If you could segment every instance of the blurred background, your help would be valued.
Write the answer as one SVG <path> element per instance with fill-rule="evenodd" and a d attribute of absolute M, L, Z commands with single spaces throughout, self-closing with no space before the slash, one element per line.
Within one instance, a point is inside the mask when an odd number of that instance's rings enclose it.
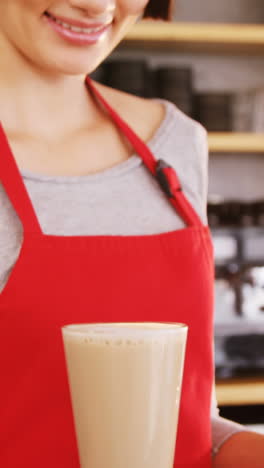
<path fill-rule="evenodd" d="M 222 416 L 253 426 L 256 430 L 264 433 L 264 59 L 264 5 L 262 0 L 177 0 L 174 22 L 170 24 L 149 21 L 138 24 L 105 64 L 93 74 L 94 78 L 109 85 L 141 96 L 165 98 L 175 103 L 183 112 L 201 122 L 208 130 L 210 158 L 209 169 L 208 219 L 212 230 L 216 258 L 215 303 L 215 357 L 218 400 Z"/>

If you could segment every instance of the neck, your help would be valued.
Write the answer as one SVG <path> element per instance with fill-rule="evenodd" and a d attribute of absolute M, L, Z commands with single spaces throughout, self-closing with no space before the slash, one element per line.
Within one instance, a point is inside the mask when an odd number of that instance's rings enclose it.
<path fill-rule="evenodd" d="M 69 75 L 44 71 L 32 63 L 18 51 L 9 44 L 5 44 L 0 36 L 0 88 L 1 120 L 8 132 L 30 135 L 32 134 L 50 138 L 54 135 L 62 135 L 69 131 L 73 131 L 85 125 L 89 126 L 95 119 L 96 107 L 93 100 L 87 91 L 84 83 L 85 75 Z"/>

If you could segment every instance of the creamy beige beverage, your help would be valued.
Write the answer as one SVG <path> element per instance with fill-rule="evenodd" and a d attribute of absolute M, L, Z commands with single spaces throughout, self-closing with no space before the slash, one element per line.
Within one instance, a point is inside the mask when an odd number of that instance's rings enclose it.
<path fill-rule="evenodd" d="M 179 324 L 146 323 L 123 324 L 109 324 L 73 325 L 63 328 L 63 335 L 80 458 L 81 468 L 173 468 L 176 435 L 187 327 Z"/>

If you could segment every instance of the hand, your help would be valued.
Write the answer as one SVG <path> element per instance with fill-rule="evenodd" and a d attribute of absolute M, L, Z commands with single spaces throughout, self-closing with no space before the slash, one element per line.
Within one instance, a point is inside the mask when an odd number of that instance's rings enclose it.
<path fill-rule="evenodd" d="M 222 446 L 214 459 L 213 468 L 264 468 L 264 436 L 253 432 L 248 432 L 240 432 L 230 437 Z"/>

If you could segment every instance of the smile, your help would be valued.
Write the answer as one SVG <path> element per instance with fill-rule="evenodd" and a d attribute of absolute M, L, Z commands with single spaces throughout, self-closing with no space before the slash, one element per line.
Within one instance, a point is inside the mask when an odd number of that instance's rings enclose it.
<path fill-rule="evenodd" d="M 111 28 L 113 22 L 109 23 L 95 24 L 90 26 L 90 27 L 79 21 L 74 20 L 67 22 L 67 18 L 58 18 L 54 16 L 48 12 L 44 12 L 44 17 L 46 21 L 53 30 L 64 40 L 73 44 L 78 45 L 85 45 L 94 44 L 104 39 Z"/>
<path fill-rule="evenodd" d="M 60 25 L 64 28 L 71 31 L 84 34 L 89 34 L 98 32 L 104 28 L 105 26 L 106 25 L 94 28 L 83 28 L 76 26 L 74 26 L 68 23 L 64 22 L 53 16 L 50 13 L 46 12 L 45 15 L 52 19 L 55 22 Z"/>

